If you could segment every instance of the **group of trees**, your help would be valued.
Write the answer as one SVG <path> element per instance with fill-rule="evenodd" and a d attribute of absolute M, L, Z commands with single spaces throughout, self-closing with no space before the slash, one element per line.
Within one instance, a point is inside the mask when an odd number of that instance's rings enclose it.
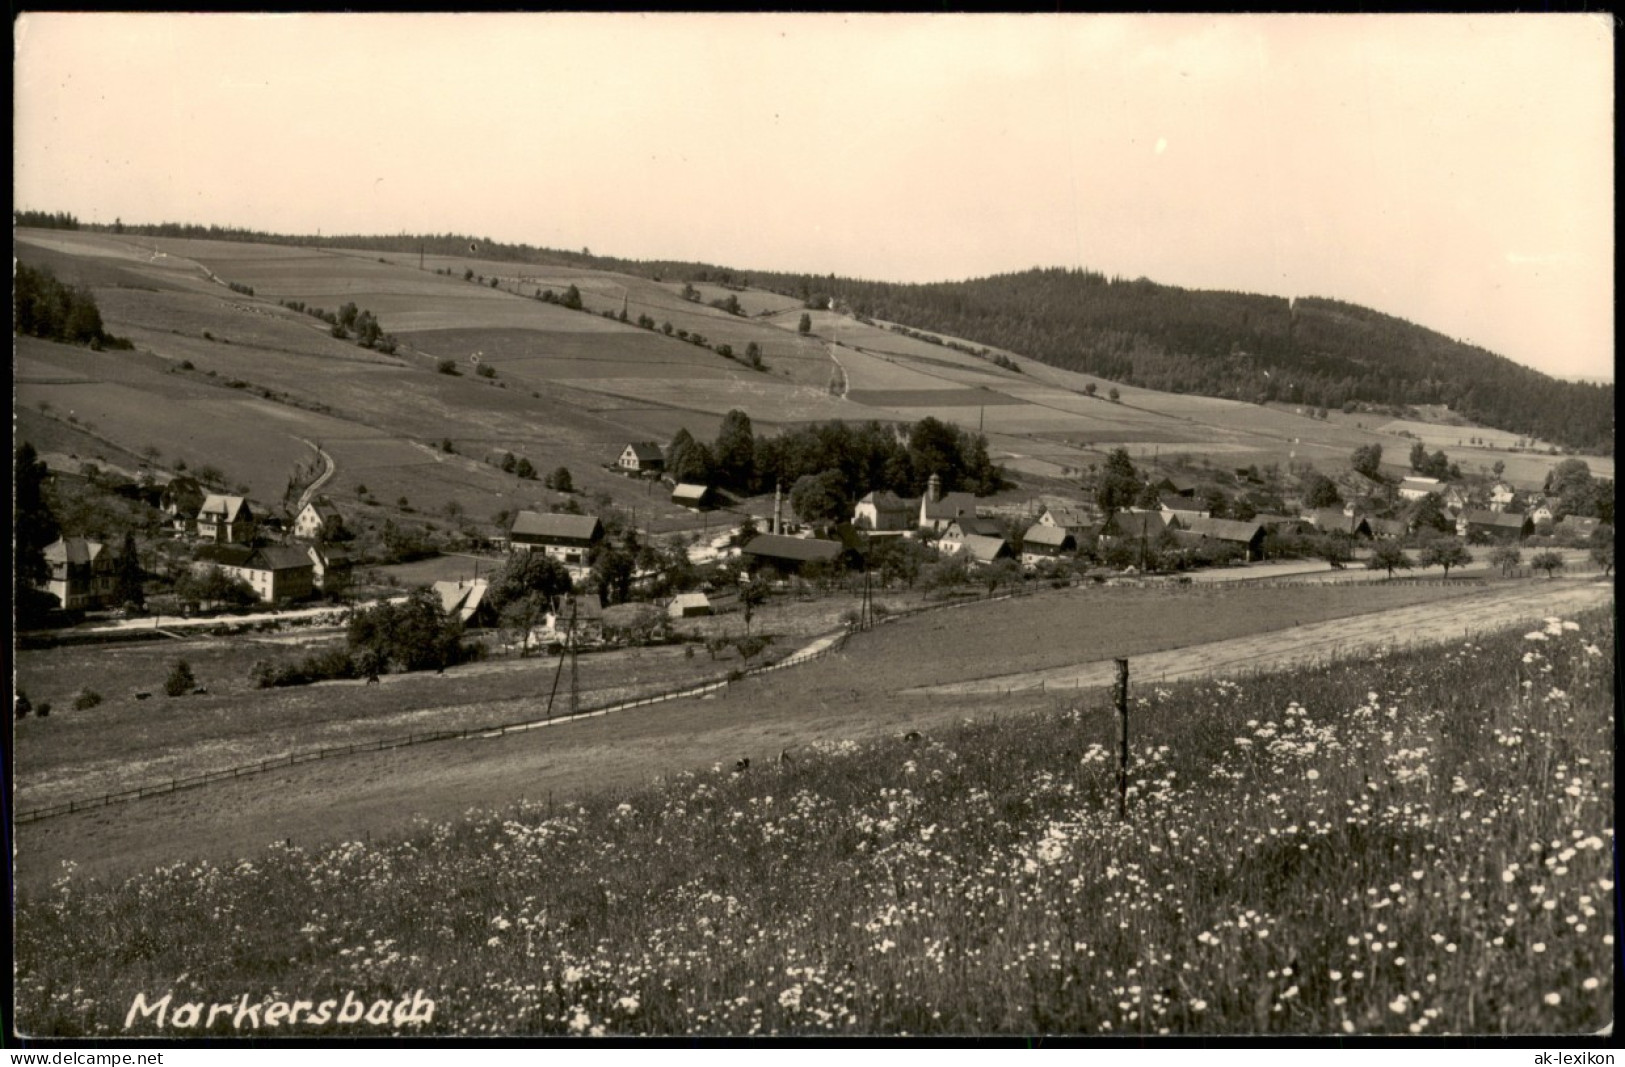
<path fill-rule="evenodd" d="M 284 300 L 281 305 L 328 323 L 332 336 L 339 339 L 354 339 L 361 347 L 378 350 L 388 354 L 395 352 L 398 346 L 397 339 L 383 330 L 377 318 L 368 310 L 359 308 L 354 302 L 347 302 L 335 312 L 319 307 L 308 306 L 301 300 Z M 449 371 L 441 367 L 442 373 L 455 373 L 455 366 Z"/>
<path fill-rule="evenodd" d="M 964 491 L 985 495 L 996 493 L 1007 485 L 1005 473 L 989 459 L 985 438 L 929 417 L 902 432 L 876 422 L 853 424 L 837 421 L 794 429 L 778 435 L 757 437 L 748 414 L 735 408 L 726 415 L 714 442 L 698 442 L 685 428 L 677 432 L 667 450 L 666 469 L 679 482 L 716 485 L 745 494 L 761 493 L 779 485 L 788 489 L 798 514 L 810 521 L 849 517 L 856 499 L 871 491 L 888 490 L 903 496 L 921 496 L 932 474 L 939 477 L 943 492 Z"/>
<path fill-rule="evenodd" d="M 88 290 L 66 285 L 47 268 L 35 268 L 19 263 L 14 272 L 14 332 L 52 341 L 101 349 L 105 348 L 126 349 L 133 347 L 130 341 L 106 333 L 96 302 Z"/>
<path fill-rule="evenodd" d="M 26 210 L 14 209 L 14 226 L 19 227 L 53 229 L 76 230 L 80 228 L 79 220 L 73 214 L 66 212 L 48 212 L 36 210 Z"/>

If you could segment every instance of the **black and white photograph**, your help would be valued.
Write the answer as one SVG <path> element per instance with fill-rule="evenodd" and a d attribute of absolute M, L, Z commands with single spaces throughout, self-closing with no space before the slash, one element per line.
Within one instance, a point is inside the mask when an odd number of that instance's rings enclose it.
<path fill-rule="evenodd" d="M 13 712 L 7 737 L 13 929 L 8 1047 L 514 1041 L 562 1046 L 1061 1041 L 1120 1048 L 1523 1041 L 1582 1054 L 1611 1043 L 1620 920 L 1615 853 L 1615 23 L 1611 14 L 21 13 L 13 15 Z"/>

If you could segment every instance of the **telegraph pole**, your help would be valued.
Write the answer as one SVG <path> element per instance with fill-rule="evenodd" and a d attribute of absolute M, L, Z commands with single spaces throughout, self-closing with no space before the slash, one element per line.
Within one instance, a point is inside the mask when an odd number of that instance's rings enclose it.
<path fill-rule="evenodd" d="M 1128 781 L 1129 751 L 1128 688 L 1129 662 L 1126 658 L 1116 658 L 1115 662 L 1117 675 L 1114 691 L 1119 730 L 1119 766 L 1118 771 L 1119 815 L 1121 821 L 1126 821 L 1127 816 L 1126 797 Z"/>

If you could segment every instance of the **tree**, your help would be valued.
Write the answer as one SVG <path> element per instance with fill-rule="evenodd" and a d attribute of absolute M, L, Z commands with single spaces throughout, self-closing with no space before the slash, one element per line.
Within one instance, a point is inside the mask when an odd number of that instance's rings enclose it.
<path fill-rule="evenodd" d="M 798 479 L 791 489 L 790 502 L 797 515 L 805 522 L 840 522 L 852 511 L 844 489 L 844 481 L 839 471 L 829 470 L 815 475 L 805 475 Z"/>
<path fill-rule="evenodd" d="M 166 679 L 164 687 L 166 695 L 173 698 L 189 694 L 198 686 L 192 671 L 187 661 L 182 659 L 176 661 Z"/>
<path fill-rule="evenodd" d="M 981 569 L 980 578 L 987 588 L 990 598 L 998 588 L 1019 585 L 1023 580 L 1025 575 L 1020 564 L 1012 559 L 1007 558 L 996 560 Z"/>
<path fill-rule="evenodd" d="M 1116 403 L 1120 402 L 1121 394 L 1118 388 L 1114 386 L 1108 390 L 1108 398 L 1112 403 Z"/>
<path fill-rule="evenodd" d="M 59 529 L 57 520 L 45 498 L 44 489 L 48 469 L 31 444 L 24 442 L 14 455 L 14 502 L 15 518 L 14 551 L 14 577 L 19 593 L 44 585 L 50 578 L 50 569 L 43 550 L 59 538 Z"/>
<path fill-rule="evenodd" d="M 764 367 L 761 346 L 756 342 L 752 341 L 747 344 L 745 352 L 745 362 L 754 369 L 760 370 Z"/>
<path fill-rule="evenodd" d="M 1355 471 L 1374 480 L 1381 480 L 1380 466 L 1383 450 L 1381 444 L 1369 444 L 1355 449 L 1351 458 L 1351 465 Z"/>
<path fill-rule="evenodd" d="M 1419 530 L 1432 530 L 1444 533 L 1454 532 L 1454 526 L 1445 511 L 1442 500 L 1437 494 L 1429 493 L 1416 502 L 1412 512 L 1412 525 Z"/>
<path fill-rule="evenodd" d="M 509 452 L 505 452 L 500 463 L 500 469 L 507 473 L 514 473 L 516 470 L 517 460 L 513 453 Z"/>
<path fill-rule="evenodd" d="M 120 605 L 131 604 L 138 607 L 144 605 L 144 573 L 139 558 L 133 533 L 126 532 L 121 551 L 115 562 L 114 601 Z"/>
<path fill-rule="evenodd" d="M 1133 505 L 1140 488 L 1139 476 L 1126 449 L 1119 447 L 1110 453 L 1101 477 L 1096 487 L 1096 501 L 1101 510 L 1108 516 Z"/>
<path fill-rule="evenodd" d="M 1370 570 L 1385 570 L 1390 580 L 1394 575 L 1395 570 L 1410 570 L 1412 566 L 1410 559 L 1399 545 L 1391 542 L 1385 542 L 1376 546 L 1366 563 L 1366 568 Z"/>
<path fill-rule="evenodd" d="M 226 605 L 243 606 L 258 602 L 258 596 L 250 585 L 241 579 L 228 575 L 218 567 L 210 566 L 202 574 L 190 573 L 176 583 L 176 592 L 183 600 L 195 602 L 207 606 Z"/>
<path fill-rule="evenodd" d="M 1420 441 L 1416 441 L 1412 446 L 1409 453 L 1409 465 L 1414 472 L 1423 473 L 1427 469 L 1429 458 L 1425 445 Z"/>
<path fill-rule="evenodd" d="M 811 334 L 812 326 L 812 321 L 809 313 L 803 312 L 800 317 L 798 324 L 798 334 L 805 336 Z"/>
<path fill-rule="evenodd" d="M 569 469 L 561 465 L 552 471 L 544 483 L 547 488 L 563 493 L 570 493 L 574 491 L 573 480 Z"/>
<path fill-rule="evenodd" d="M 583 306 L 581 295 L 577 286 L 572 283 L 558 302 L 563 306 L 573 310 L 581 310 Z"/>
<path fill-rule="evenodd" d="M 457 619 L 447 616 L 437 595 L 430 589 L 420 589 L 411 593 L 404 602 L 381 604 L 352 616 L 347 637 L 352 654 L 373 656 L 375 662 L 392 663 L 407 671 L 445 667 L 456 662 L 460 653 L 461 626 Z"/>
<path fill-rule="evenodd" d="M 1547 571 L 1549 581 L 1555 577 L 1555 572 L 1565 569 L 1565 562 L 1561 553 L 1551 549 L 1547 549 L 1536 553 L 1532 558 L 1530 562 L 1533 568 Z"/>
<path fill-rule="evenodd" d="M 755 476 L 755 439 L 749 415 L 740 409 L 732 409 L 725 415 L 717 437 L 714 449 L 717 476 L 725 485 L 748 492 L 754 488 Z"/>
<path fill-rule="evenodd" d="M 622 603 L 629 599 L 631 583 L 635 575 L 635 562 L 633 556 L 620 547 L 608 546 L 599 548 L 591 569 L 591 583 L 599 597 L 601 606 Z"/>
<path fill-rule="evenodd" d="M 1442 566 L 1446 580 L 1452 566 L 1465 566 L 1473 562 L 1474 557 L 1464 545 L 1452 538 L 1442 538 L 1428 542 L 1422 549 L 1419 558 L 1423 569 L 1436 565 Z"/>
<path fill-rule="evenodd" d="M 528 458 L 520 458 L 516 461 L 514 472 L 517 477 L 523 480 L 534 480 L 536 477 L 536 470 Z"/>
<path fill-rule="evenodd" d="M 1310 472 L 1304 484 L 1304 498 L 1306 506 L 1310 508 L 1324 508 L 1335 507 L 1343 503 L 1341 495 L 1335 483 L 1328 477 L 1318 472 Z"/>
<path fill-rule="evenodd" d="M 1090 382 L 1085 385 L 1083 390 L 1084 394 L 1090 397 L 1096 396 L 1098 389 L 1096 383 Z"/>
<path fill-rule="evenodd" d="M 1522 556 L 1521 549 L 1516 544 L 1502 544 L 1494 548 L 1490 555 L 1490 563 L 1500 569 L 1503 577 L 1509 577 L 1522 564 Z"/>
<path fill-rule="evenodd" d="M 768 596 L 768 590 L 765 583 L 760 581 L 743 582 L 740 591 L 740 599 L 746 631 L 748 635 L 756 609 L 765 604 Z"/>
<path fill-rule="evenodd" d="M 1591 549 L 1590 558 L 1602 571 L 1605 577 L 1611 575 L 1614 562 L 1614 545 L 1612 539 L 1608 539 L 1595 544 Z"/>

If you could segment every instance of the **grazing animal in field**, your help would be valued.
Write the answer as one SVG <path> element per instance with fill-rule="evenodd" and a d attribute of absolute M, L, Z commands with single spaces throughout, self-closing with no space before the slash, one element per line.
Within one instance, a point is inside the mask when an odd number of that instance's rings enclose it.
<path fill-rule="evenodd" d="M 738 775 L 749 771 L 750 765 L 750 759 L 747 757 L 737 760 L 734 766 L 734 773 Z"/>

